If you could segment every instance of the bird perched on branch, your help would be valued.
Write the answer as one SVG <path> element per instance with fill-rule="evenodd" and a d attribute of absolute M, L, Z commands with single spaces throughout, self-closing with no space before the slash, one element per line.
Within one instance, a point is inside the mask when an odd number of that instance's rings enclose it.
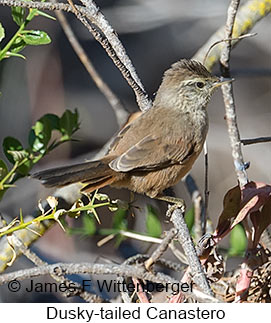
<path fill-rule="evenodd" d="M 63 186 L 80 181 L 83 185 L 82 190 L 87 193 L 108 185 L 121 188 L 126 188 L 134 192 L 147 195 L 152 198 L 167 200 L 162 194 L 165 189 L 174 185 L 187 174 L 202 150 L 208 130 L 208 117 L 206 109 L 212 94 L 217 87 L 233 80 L 229 79 L 221 80 L 217 77 L 212 75 L 201 63 L 193 60 L 183 59 L 174 64 L 164 74 L 162 82 L 157 92 L 152 108 L 142 114 L 123 128 L 116 136 L 107 155 L 99 160 L 86 162 L 80 164 L 55 168 L 35 173 L 33 177 L 41 180 L 44 185 L 49 187 L 56 186 Z"/>

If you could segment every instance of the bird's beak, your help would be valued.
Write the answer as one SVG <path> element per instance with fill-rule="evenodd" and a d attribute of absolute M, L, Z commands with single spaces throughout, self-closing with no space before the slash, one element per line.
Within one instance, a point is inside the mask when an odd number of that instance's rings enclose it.
<path fill-rule="evenodd" d="M 217 81 L 213 83 L 213 89 L 214 89 L 223 85 L 234 81 L 236 79 L 232 78 L 225 78 L 221 77 L 221 78 L 217 80 Z"/>

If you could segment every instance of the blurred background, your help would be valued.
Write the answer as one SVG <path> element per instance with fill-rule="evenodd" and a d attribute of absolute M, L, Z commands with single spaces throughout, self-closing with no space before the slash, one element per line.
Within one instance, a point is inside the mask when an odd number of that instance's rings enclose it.
<path fill-rule="evenodd" d="M 67 164 L 72 161 L 82 161 L 93 156 L 112 136 L 118 129 L 117 121 L 110 105 L 99 91 L 72 49 L 58 22 L 40 17 L 36 17 L 28 28 L 45 30 L 52 39 L 51 44 L 43 46 L 28 46 L 23 53 L 28 59 L 12 58 L 2 61 L 0 67 L 0 135 L 1 143 L 6 136 L 18 138 L 22 143 L 26 143 L 29 130 L 34 122 L 46 113 L 62 114 L 65 109 L 78 109 L 80 117 L 81 127 L 74 137 L 80 141 L 63 145 L 45 158 L 35 167 L 35 171 L 58 165 Z M 173 63 L 181 58 L 190 58 L 225 21 L 229 1 L 195 0 L 191 1 L 179 0 L 98 0 L 97 3 L 110 23 L 116 30 L 144 85 L 150 96 L 158 89 L 164 71 Z M 270 16 L 260 21 L 253 30 L 258 36 L 244 40 L 232 51 L 231 64 L 232 75 L 235 79 L 234 88 L 241 139 L 271 135 L 271 69 Z M 126 240 L 116 249 L 114 240 L 99 248 L 96 244 L 102 237 L 96 236 L 83 239 L 76 235 L 68 236 L 56 225 L 34 244 L 33 249 L 45 260 L 51 263 L 63 261 L 70 262 L 121 262 L 127 257 L 137 253 L 145 253 L 151 245 L 142 242 Z M 209 188 L 210 192 L 208 214 L 215 226 L 222 207 L 223 196 L 229 189 L 237 184 L 231 154 L 224 115 L 224 108 L 221 91 L 217 91 L 209 104 L 210 129 L 208 136 L 209 158 Z M 138 110 L 133 92 L 101 47 L 92 37 L 81 23 L 71 14 L 65 14 L 68 20 L 96 69 L 130 112 Z M 8 221 L 19 215 L 20 207 L 24 215 L 31 214 L 36 207 L 38 200 L 51 194 L 53 190 L 47 190 L 35 180 L 25 178 L 17 183 L 17 187 L 8 191 L 0 205 L 0 211 Z M 271 143 L 246 146 L 243 150 L 245 160 L 250 162 L 248 173 L 251 180 L 260 181 L 271 184 Z M 166 205 L 137 196 L 135 204 L 141 207 L 141 211 L 135 211 L 135 217 L 129 219 L 131 229 L 141 232 L 145 231 L 145 204 L 152 204 L 156 209 L 164 229 L 168 228 L 165 218 Z M 2 286 L 0 293 L 0 301 L 51 301 L 46 295 L 25 295 L 18 293 L 12 295 Z M 0 20 L 6 31 L 7 40 L 17 31 L 17 25 L 12 21 L 9 7 L 0 7 Z M 201 154 L 191 172 L 201 191 L 204 192 L 204 162 Z M 103 227 L 111 227 L 113 217 L 109 211 L 100 209 L 99 214 Z M 130 199 L 129 192 L 109 189 L 102 190 L 113 198 Z M 191 202 L 184 184 L 180 183 L 176 188 L 176 195 L 185 198 L 189 206 Z M 21 256 L 11 268 L 12 270 L 28 267 L 31 263 Z M 52 301 L 61 301 L 61 297 L 57 295 Z M 217 65 L 213 73 L 219 75 L 219 69 Z M 74 221 L 73 226 L 80 226 L 80 221 Z M 0 158 L 5 159 L 1 149 Z"/>

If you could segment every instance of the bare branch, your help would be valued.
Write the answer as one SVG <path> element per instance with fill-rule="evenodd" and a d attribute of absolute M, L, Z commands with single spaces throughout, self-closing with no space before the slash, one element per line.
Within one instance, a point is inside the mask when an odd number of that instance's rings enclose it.
<path fill-rule="evenodd" d="M 60 11 L 56 11 L 56 15 L 69 41 L 75 52 L 86 69 L 96 85 L 106 98 L 110 104 L 112 108 L 115 113 L 116 117 L 119 127 L 120 127 L 127 121 L 128 113 L 125 108 L 121 103 L 119 99 L 116 95 L 102 78 L 97 71 L 88 57 L 84 49 L 80 44 L 68 22 L 64 14 Z"/>
<path fill-rule="evenodd" d="M 129 277 L 136 277 L 142 279 L 151 280 L 155 279 L 154 282 L 158 282 L 162 283 L 166 281 L 161 279 L 157 278 L 152 274 L 148 272 L 142 267 L 127 265 L 105 264 L 79 263 L 75 264 L 75 263 L 59 263 L 51 265 L 45 265 L 28 269 L 25 269 L 6 274 L 2 274 L 0 277 L 0 286 L 14 279 L 18 280 L 22 280 L 45 275 L 58 275 L 81 274 L 110 275 L 119 275 Z M 168 282 L 176 283 L 177 281 L 168 276 L 165 276 Z"/>
<path fill-rule="evenodd" d="M 209 199 L 209 169 L 208 150 L 207 139 L 204 144 L 204 187 L 204 205 L 201 220 L 202 228 L 202 235 L 206 233 L 206 229 L 207 215 Z"/>
<path fill-rule="evenodd" d="M 154 251 L 149 259 L 145 261 L 145 266 L 148 271 L 152 265 L 160 258 L 167 249 L 172 241 L 176 236 L 177 234 L 177 230 L 174 228 L 167 232 L 165 237 L 156 250 Z"/>
<path fill-rule="evenodd" d="M 106 275 L 117 275 L 123 277 L 136 277 L 136 278 L 157 283 L 166 284 L 179 284 L 179 282 L 171 277 L 167 275 L 160 273 L 154 274 L 145 270 L 144 266 L 121 264 L 123 265 L 107 264 L 101 264 L 79 263 L 78 264 L 72 263 L 58 263 L 51 265 L 45 265 L 28 269 L 19 270 L 14 272 L 0 275 L 0 285 L 6 284 L 10 281 L 15 280 L 19 280 L 19 281 L 45 275 L 58 275 L 81 274 Z M 188 292 L 184 292 L 185 295 L 195 297 L 194 293 Z"/>
<path fill-rule="evenodd" d="M 211 46 L 208 50 L 206 54 L 205 55 L 203 62 L 203 65 L 206 65 L 206 61 L 210 53 L 213 48 L 214 47 L 219 44 L 223 42 L 230 41 L 234 41 L 241 40 L 245 38 L 253 37 L 257 35 L 257 33 L 247 33 L 249 34 L 242 35 L 238 37 L 234 38 L 224 39 L 217 41 L 213 44 Z"/>
<path fill-rule="evenodd" d="M 241 143 L 244 145 L 248 145 L 262 143 L 266 143 L 271 141 L 271 137 L 260 137 L 256 138 L 246 139 L 241 139 Z"/>
<path fill-rule="evenodd" d="M 172 213 L 171 220 L 175 227 L 178 231 L 178 239 L 186 255 L 189 265 L 191 274 L 193 280 L 200 289 L 206 294 L 213 297 L 213 293 L 211 289 L 202 267 L 199 259 L 193 242 L 186 224 L 184 218 L 184 213 L 182 209 L 177 207 Z"/>
<path fill-rule="evenodd" d="M 97 26 L 104 34 L 106 38 L 109 42 L 116 54 L 119 60 L 120 60 L 127 71 L 121 71 L 123 75 L 125 74 L 129 74 L 130 82 L 127 80 L 129 84 L 135 92 L 138 104 L 141 110 L 146 110 L 151 107 L 151 103 L 145 90 L 140 80 L 130 59 L 127 54 L 125 49 L 119 39 L 116 32 L 114 31 L 112 27 L 98 8 L 93 0 L 79 0 L 88 8 L 95 8 L 96 14 L 92 18 L 91 22 Z"/>
<path fill-rule="evenodd" d="M 233 32 L 232 37 L 225 37 L 225 30 L 224 26 L 218 29 L 205 43 L 196 53 L 193 58 L 202 62 L 204 61 L 204 58 L 210 47 L 215 43 L 224 39 L 235 38 L 237 39 L 232 42 L 232 45 L 236 45 L 241 40 L 238 37 L 248 33 L 255 25 L 256 23 L 270 13 L 271 9 L 270 1 L 256 0 L 250 0 L 245 2 L 238 12 L 236 18 Z M 225 44 L 222 43 L 212 48 L 210 52 L 208 57 L 205 62 L 205 65 L 210 71 L 216 62 L 218 62 L 221 56 L 221 51 Z"/>
<path fill-rule="evenodd" d="M 50 275 L 54 280 L 60 284 L 64 284 L 67 288 L 65 291 L 60 293 L 64 296 L 69 297 L 78 296 L 87 302 L 94 302 L 96 303 L 105 302 L 105 300 L 98 296 L 89 292 L 84 290 L 81 285 L 64 277 L 64 275 L 60 275 L 50 274 Z M 41 266 L 48 265 L 48 263 L 47 263 L 41 259 L 32 251 L 23 244 L 21 240 L 14 235 L 11 236 L 11 241 L 14 247 L 16 247 L 20 249 L 23 254 L 37 266 Z M 73 286 L 72 290 L 68 288 L 69 286 Z"/>
<path fill-rule="evenodd" d="M 241 146 L 240 136 L 237 121 L 236 111 L 233 93 L 232 83 L 229 83 L 222 85 L 222 89 L 225 107 L 228 130 L 234 163 L 236 174 L 241 187 L 245 186 L 248 182 L 248 179 L 242 153 Z M 232 0 L 229 7 L 228 11 L 228 15 L 225 28 L 225 38 L 229 40 L 232 36 L 234 23 L 240 1 L 241 0 Z M 227 41 L 227 42 L 223 44 L 223 48 L 221 54 L 221 64 L 222 74 L 225 78 L 230 76 L 229 64 L 231 48 L 231 41 Z"/>

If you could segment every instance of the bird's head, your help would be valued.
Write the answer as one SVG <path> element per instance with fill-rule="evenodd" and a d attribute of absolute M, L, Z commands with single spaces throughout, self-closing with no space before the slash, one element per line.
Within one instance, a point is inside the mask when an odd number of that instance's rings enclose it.
<path fill-rule="evenodd" d="M 178 108 L 179 107 L 185 108 L 194 107 L 206 107 L 215 89 L 226 83 L 231 82 L 233 79 L 218 78 L 217 76 L 213 76 L 200 62 L 193 60 L 183 59 L 173 64 L 164 74 L 163 79 L 155 99 L 156 104 Z"/>

